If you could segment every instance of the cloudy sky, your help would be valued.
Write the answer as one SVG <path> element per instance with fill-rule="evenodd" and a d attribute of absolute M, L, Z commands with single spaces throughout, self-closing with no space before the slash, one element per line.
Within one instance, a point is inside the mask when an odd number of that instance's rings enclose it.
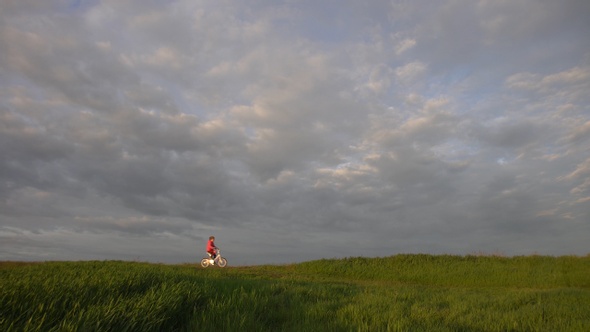
<path fill-rule="evenodd" d="M 278 0 L 76 1 L 0 0 L 0 260 L 133 260 L 170 263 L 195 262 L 202 258 L 208 236 L 213 234 L 231 265 L 276 264 L 352 256 L 381 257 L 401 253 L 530 255 L 587 255 L 590 249 L 590 2 L 582 0 L 309 1 Z"/>

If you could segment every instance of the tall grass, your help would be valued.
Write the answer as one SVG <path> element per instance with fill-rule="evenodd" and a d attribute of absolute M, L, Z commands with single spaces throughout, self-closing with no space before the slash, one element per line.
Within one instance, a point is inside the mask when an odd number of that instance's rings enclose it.
<path fill-rule="evenodd" d="M 352 258 L 313 261 L 299 264 L 258 266 L 218 269 L 202 269 L 193 265 L 163 265 L 116 261 L 72 262 L 50 262 L 30 265 L 0 264 L 0 331 L 197 331 L 210 329 L 236 331 L 473 331 L 590 331 L 590 257 L 556 257 L 534 256 L 509 258 L 477 256 L 399 255 L 385 258 Z"/>

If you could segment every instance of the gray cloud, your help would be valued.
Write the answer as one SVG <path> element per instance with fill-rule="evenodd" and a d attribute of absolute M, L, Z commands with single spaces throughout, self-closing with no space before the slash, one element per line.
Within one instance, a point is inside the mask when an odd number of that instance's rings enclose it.
<path fill-rule="evenodd" d="M 455 253 L 500 252 L 507 254 L 586 254 L 590 211 L 589 130 L 590 48 L 587 38 L 589 6 L 582 0 L 555 4 L 549 1 L 493 2 L 446 1 L 435 5 L 420 2 L 332 3 L 257 2 L 248 6 L 232 1 L 176 1 L 166 4 L 112 1 L 74 2 L 8 2 L 0 4 L 0 197 L 1 259 L 135 259 L 172 262 L 197 261 L 209 234 L 215 234 L 226 255 L 236 264 L 278 263 L 327 257 L 388 255 L 403 252 Z"/>

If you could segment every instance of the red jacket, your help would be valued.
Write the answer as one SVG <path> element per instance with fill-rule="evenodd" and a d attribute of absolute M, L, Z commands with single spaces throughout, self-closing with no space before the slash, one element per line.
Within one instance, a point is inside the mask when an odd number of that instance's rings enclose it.
<path fill-rule="evenodd" d="M 207 252 L 211 253 L 215 253 L 216 246 L 215 245 L 213 240 L 209 240 L 207 244 Z"/>

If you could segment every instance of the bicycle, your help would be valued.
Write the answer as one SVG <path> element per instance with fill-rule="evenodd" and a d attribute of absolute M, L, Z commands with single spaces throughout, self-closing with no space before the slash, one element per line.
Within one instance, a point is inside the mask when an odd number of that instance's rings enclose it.
<path fill-rule="evenodd" d="M 216 256 L 213 260 L 210 253 L 208 253 L 208 257 L 202 259 L 200 265 L 204 268 L 208 267 L 210 265 L 216 265 L 222 268 L 226 266 L 227 264 L 227 259 L 221 256 L 220 250 L 216 248 Z"/>

